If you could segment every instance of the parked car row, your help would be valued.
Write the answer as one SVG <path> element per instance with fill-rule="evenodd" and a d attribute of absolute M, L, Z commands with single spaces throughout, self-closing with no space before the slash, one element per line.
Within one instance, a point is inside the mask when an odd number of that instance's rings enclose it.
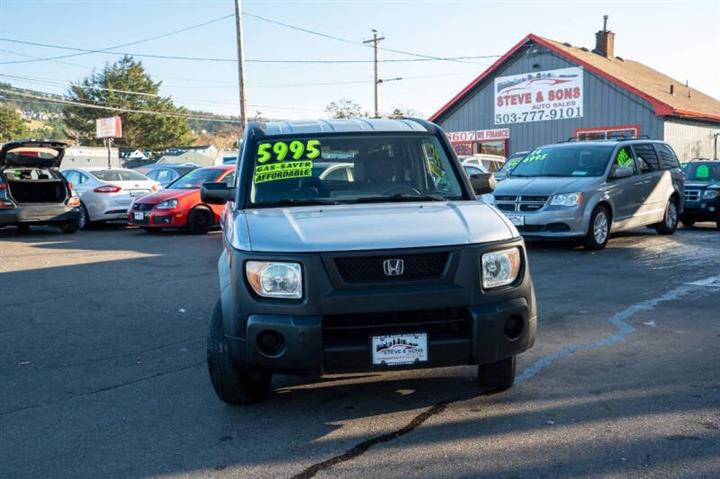
<path fill-rule="evenodd" d="M 150 165 L 137 169 L 92 167 L 60 169 L 66 145 L 60 142 L 20 140 L 4 144 L 0 152 L 0 227 L 14 225 L 25 231 L 32 225 L 56 225 L 68 234 L 96 223 L 108 221 L 126 221 L 149 231 L 158 231 L 165 228 L 184 228 L 193 233 L 205 233 L 210 228 L 219 224 L 220 207 L 202 204 L 199 193 L 202 183 L 208 181 L 232 181 L 234 166 L 200 168 L 189 164 L 170 164 Z"/>

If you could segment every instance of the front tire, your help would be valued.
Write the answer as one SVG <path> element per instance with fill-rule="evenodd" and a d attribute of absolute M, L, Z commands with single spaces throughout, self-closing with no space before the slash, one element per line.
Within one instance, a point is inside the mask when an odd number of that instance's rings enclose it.
<path fill-rule="evenodd" d="M 188 231 L 192 234 L 206 234 L 212 225 L 213 219 L 213 214 L 209 209 L 203 206 L 199 206 L 192 209 L 188 215 L 187 226 Z"/>
<path fill-rule="evenodd" d="M 606 206 L 598 205 L 593 211 L 591 215 L 587 234 L 584 239 L 584 247 L 589 250 L 600 250 L 606 247 L 610 234 L 610 227 L 611 223 L 609 211 Z"/>
<path fill-rule="evenodd" d="M 231 359 L 222 325 L 222 315 L 220 301 L 215 306 L 212 316 L 207 346 L 207 360 L 209 376 L 216 395 L 224 402 L 232 405 L 249 404 L 257 402 L 265 398 L 270 390 L 272 374 L 238 367 Z"/>
<path fill-rule="evenodd" d="M 482 364 L 478 366 L 478 380 L 482 393 L 491 393 L 503 391 L 512 387 L 516 373 L 516 357 L 513 356 L 497 362 L 488 364 Z"/>
<path fill-rule="evenodd" d="M 654 228 L 658 234 L 665 235 L 672 235 L 676 231 L 678 224 L 678 216 L 679 218 L 677 202 L 675 198 L 670 198 L 666 206 L 663 221 L 655 225 Z"/>

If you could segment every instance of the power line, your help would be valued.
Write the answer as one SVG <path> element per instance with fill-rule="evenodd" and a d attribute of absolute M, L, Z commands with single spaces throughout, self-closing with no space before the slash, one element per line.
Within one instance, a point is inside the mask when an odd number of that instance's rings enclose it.
<path fill-rule="evenodd" d="M 9 64 L 26 63 L 38 61 L 54 61 L 58 59 L 81 55 L 97 53 L 109 55 L 125 55 L 143 58 L 149 58 L 173 60 L 215 62 L 236 63 L 237 59 L 231 58 L 170 55 L 143 53 L 119 51 L 110 48 L 98 50 L 80 48 L 6 38 L 0 38 L 1 41 L 32 46 L 82 52 L 77 54 L 72 54 L 54 57 L 36 57 L 32 60 L 19 60 L 0 62 L 0 64 Z M 303 59 L 245 59 L 249 63 L 282 64 L 355 64 L 374 63 L 374 60 L 363 60 L 313 59 L 309 60 Z M 474 59 L 492 58 L 496 56 L 479 55 L 475 56 L 445 57 L 433 57 L 423 56 L 411 59 L 384 59 L 379 61 L 385 63 L 404 63 L 438 61 L 456 61 Z M 464 62 L 468 64 L 477 62 Z"/>
<path fill-rule="evenodd" d="M 42 61 L 50 61 L 79 56 L 94 53 L 104 53 L 114 49 L 121 48 L 151 41 L 182 33 L 224 20 L 234 16 L 234 14 L 230 14 L 224 16 L 169 32 L 138 40 L 100 49 L 93 50 L 79 49 L 75 49 L 65 48 L 68 49 L 78 51 L 79 53 L 50 57 L 40 58 L 25 60 L 19 60 L 0 63 L 3 64 L 32 63 Z M 16 43 L 32 44 L 32 42 L 13 41 Z M 13 42 L 12 40 L 6 39 L 1 40 Z M 43 45 L 41 46 L 55 47 L 51 45 Z"/>

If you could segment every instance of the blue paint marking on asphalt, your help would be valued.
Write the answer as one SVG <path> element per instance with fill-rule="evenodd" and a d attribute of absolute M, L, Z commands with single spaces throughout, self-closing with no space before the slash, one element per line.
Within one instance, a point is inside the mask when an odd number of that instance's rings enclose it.
<path fill-rule="evenodd" d="M 625 341 L 629 335 L 635 332 L 636 328 L 625 321 L 640 312 L 653 310 L 660 302 L 676 300 L 694 290 L 704 287 L 715 287 L 720 281 L 720 276 L 711 277 L 685 284 L 667 292 L 662 296 L 634 304 L 610 317 L 608 321 L 618 329 L 614 333 L 597 341 L 589 343 L 578 343 L 567 346 L 561 350 L 544 357 L 533 363 L 516 378 L 515 385 L 532 378 L 549 365 L 558 360 L 572 355 L 580 351 L 600 348 L 616 344 Z"/>

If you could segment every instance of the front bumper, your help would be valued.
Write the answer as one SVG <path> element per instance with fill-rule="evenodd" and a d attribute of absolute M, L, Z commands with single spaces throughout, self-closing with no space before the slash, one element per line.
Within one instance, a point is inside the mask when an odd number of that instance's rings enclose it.
<path fill-rule="evenodd" d="M 127 214 L 128 225 L 130 225 L 153 228 L 181 228 L 186 226 L 187 220 L 187 215 L 185 211 L 180 209 L 162 209 L 158 210 L 154 209 L 147 211 L 142 211 L 143 219 L 135 219 L 135 213 L 140 212 L 132 209 Z"/>
<path fill-rule="evenodd" d="M 720 221 L 720 197 L 709 200 L 705 200 L 701 199 L 696 201 L 685 200 L 684 206 L 684 210 L 681 216 L 681 219 L 697 221 Z"/>
<path fill-rule="evenodd" d="M 443 275 L 437 279 L 378 284 L 346 284 L 336 266 L 338 257 L 352 255 L 394 256 L 403 254 L 403 250 L 345 253 L 279 255 L 275 254 L 251 254 L 226 247 L 219 261 L 224 332 L 231 356 L 237 364 L 273 372 L 289 374 L 315 374 L 491 363 L 523 352 L 533 345 L 537 326 L 535 295 L 522 239 L 497 244 L 413 250 L 414 253 L 435 252 L 440 249 L 450 253 Z M 296 261 L 302 263 L 305 298 L 297 301 L 274 301 L 255 297 L 244 279 L 244 264 L 249 259 L 259 260 Z M 370 336 L 424 332 L 428 335 L 428 361 L 417 365 L 385 367 L 371 365 Z M 483 252 L 518 246 L 524 251 L 522 273 L 514 285 L 486 291 L 481 289 L 480 258 Z M 259 339 L 261 334 L 268 331 L 281 335 L 283 346 L 271 354 L 264 354 Z M 519 334 L 508 335 L 504 329 L 509 319 L 523 323 Z"/>
<path fill-rule="evenodd" d="M 546 206 L 541 211 L 531 212 L 518 212 L 500 211 L 508 217 L 514 216 L 523 218 L 523 224 L 516 224 L 516 228 L 524 237 L 535 238 L 544 238 L 549 239 L 556 238 L 560 239 L 565 238 L 575 238 L 584 236 L 587 232 L 587 223 L 584 216 L 584 209 L 582 206 L 570 207 L 552 207 Z"/>
<path fill-rule="evenodd" d="M 6 226 L 10 225 L 29 224 L 59 224 L 78 220 L 81 215 L 77 207 L 69 207 L 63 204 L 38 205 L 25 205 L 12 208 L 0 208 L 0 225 Z"/>

